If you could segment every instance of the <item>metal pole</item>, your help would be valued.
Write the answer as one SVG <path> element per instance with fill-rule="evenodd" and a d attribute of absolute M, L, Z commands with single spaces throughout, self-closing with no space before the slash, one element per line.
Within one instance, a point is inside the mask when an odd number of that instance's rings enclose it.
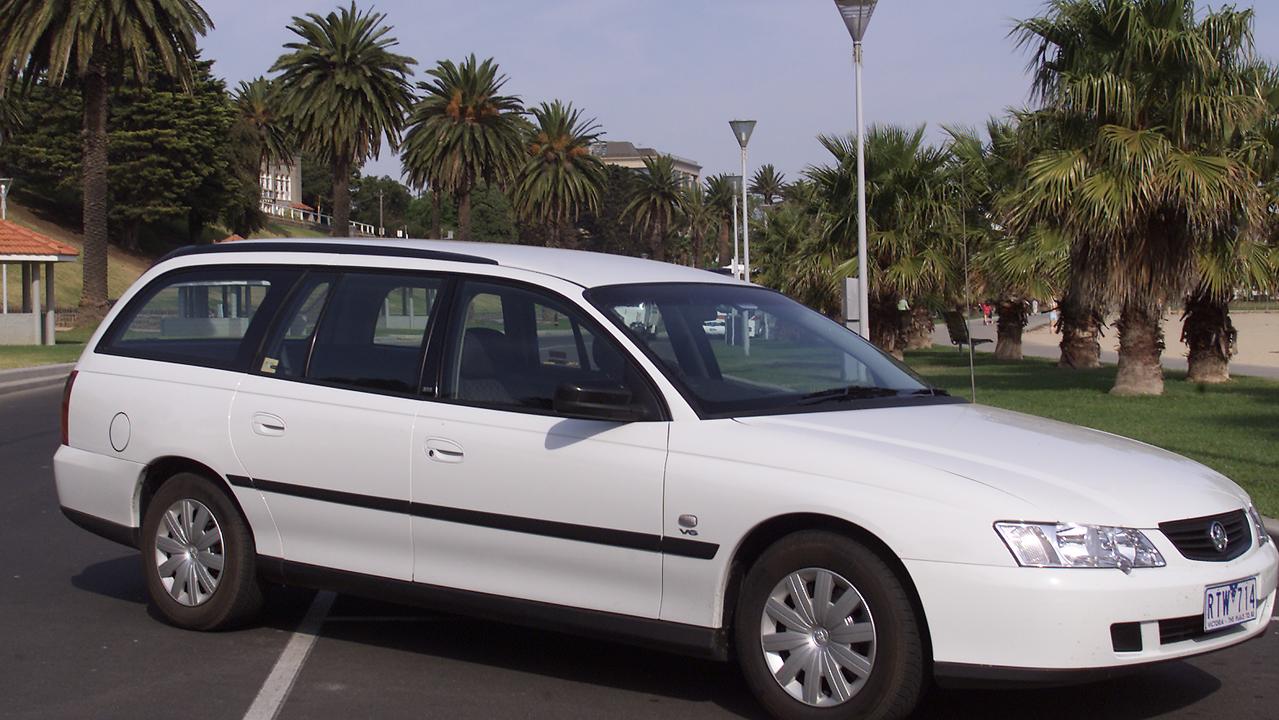
<path fill-rule="evenodd" d="M 383 201 L 384 191 L 380 189 L 378 194 L 379 196 L 379 222 L 378 235 L 380 237 L 385 235 L 383 216 Z"/>
<path fill-rule="evenodd" d="M 9 183 L 5 181 L 0 181 L 0 220 L 7 220 L 7 196 Z"/>
<path fill-rule="evenodd" d="M 869 340 L 870 336 L 869 299 L 869 280 L 867 266 L 867 234 L 865 184 L 865 153 L 861 72 L 862 74 L 862 44 L 858 41 L 854 46 L 856 116 L 858 129 L 857 140 L 857 171 L 858 175 L 857 190 L 858 214 L 858 263 L 860 318 L 859 330 L 862 337 Z"/>
<path fill-rule="evenodd" d="M 737 197 L 734 193 L 733 198 L 733 242 L 732 273 L 734 278 L 739 278 L 739 238 Z"/>
<path fill-rule="evenodd" d="M 744 260 L 743 278 L 746 282 L 750 282 L 751 271 L 750 266 L 749 221 L 749 207 L 747 191 L 747 150 L 744 145 L 741 149 L 742 197 L 742 223 Z"/>

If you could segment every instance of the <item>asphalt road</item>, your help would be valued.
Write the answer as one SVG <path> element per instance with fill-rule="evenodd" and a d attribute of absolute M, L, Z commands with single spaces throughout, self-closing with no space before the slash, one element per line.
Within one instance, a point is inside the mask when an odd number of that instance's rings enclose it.
<path fill-rule="evenodd" d="M 252 705 L 311 603 L 312 592 L 276 590 L 260 623 L 248 629 L 216 634 L 191 633 L 167 626 L 147 611 L 138 554 L 83 532 L 60 516 L 52 483 L 51 456 L 58 443 L 58 387 L 0 396 L 0 654 L 0 718 L 242 718 Z M 279 718 L 687 718 L 764 717 L 731 666 L 338 596 L 279 710 Z M 918 714 L 920 718 L 1026 717 L 1039 719 L 1236 718 L 1279 717 L 1279 623 L 1273 623 L 1265 638 L 1193 661 L 1161 664 L 1124 679 L 1079 688 L 1009 691 L 933 691 Z"/>

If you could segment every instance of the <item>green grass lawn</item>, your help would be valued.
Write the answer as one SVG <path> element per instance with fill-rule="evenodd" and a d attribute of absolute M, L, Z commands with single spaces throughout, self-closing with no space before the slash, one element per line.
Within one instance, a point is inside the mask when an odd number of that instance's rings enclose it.
<path fill-rule="evenodd" d="M 1058 368 L 1051 361 L 1036 359 L 1002 362 L 980 353 L 976 357 L 977 399 L 980 403 L 1082 425 L 1137 439 L 1195 459 L 1230 477 L 1246 489 L 1264 514 L 1279 518 L 1279 381 L 1240 377 L 1223 386 L 1201 386 L 1185 382 L 1183 373 L 1166 372 L 1166 389 L 1163 397 L 1123 398 L 1108 395 L 1115 373 L 1114 366 L 1082 371 Z M 933 349 L 907 353 L 906 362 L 924 377 L 957 396 L 970 397 L 967 354 L 950 349 Z"/>
<path fill-rule="evenodd" d="M 53 346 L 0 346 L 0 369 L 21 368 L 72 362 L 76 361 L 83 350 L 85 344 L 91 336 L 95 328 L 78 328 L 68 331 L 59 331 L 56 336 L 58 344 Z"/>

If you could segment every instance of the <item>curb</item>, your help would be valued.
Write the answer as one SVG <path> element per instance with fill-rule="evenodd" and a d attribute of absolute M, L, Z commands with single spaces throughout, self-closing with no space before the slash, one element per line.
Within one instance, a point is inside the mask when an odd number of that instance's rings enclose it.
<path fill-rule="evenodd" d="M 59 364 L 0 371 L 0 394 L 4 394 L 55 385 L 63 383 L 76 363 Z"/>

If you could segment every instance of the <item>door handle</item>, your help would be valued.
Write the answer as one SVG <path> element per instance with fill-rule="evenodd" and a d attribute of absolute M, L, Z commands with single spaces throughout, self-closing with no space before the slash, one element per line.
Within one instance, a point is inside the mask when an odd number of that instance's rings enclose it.
<path fill-rule="evenodd" d="M 269 413 L 261 412 L 253 413 L 251 424 L 254 433 L 265 436 L 283 436 L 286 428 L 284 420 L 278 416 Z"/>
<path fill-rule="evenodd" d="M 456 463 L 463 461 L 464 453 L 460 445 L 452 441 L 441 438 L 428 438 L 425 443 L 425 449 L 428 457 L 439 462 Z"/>

